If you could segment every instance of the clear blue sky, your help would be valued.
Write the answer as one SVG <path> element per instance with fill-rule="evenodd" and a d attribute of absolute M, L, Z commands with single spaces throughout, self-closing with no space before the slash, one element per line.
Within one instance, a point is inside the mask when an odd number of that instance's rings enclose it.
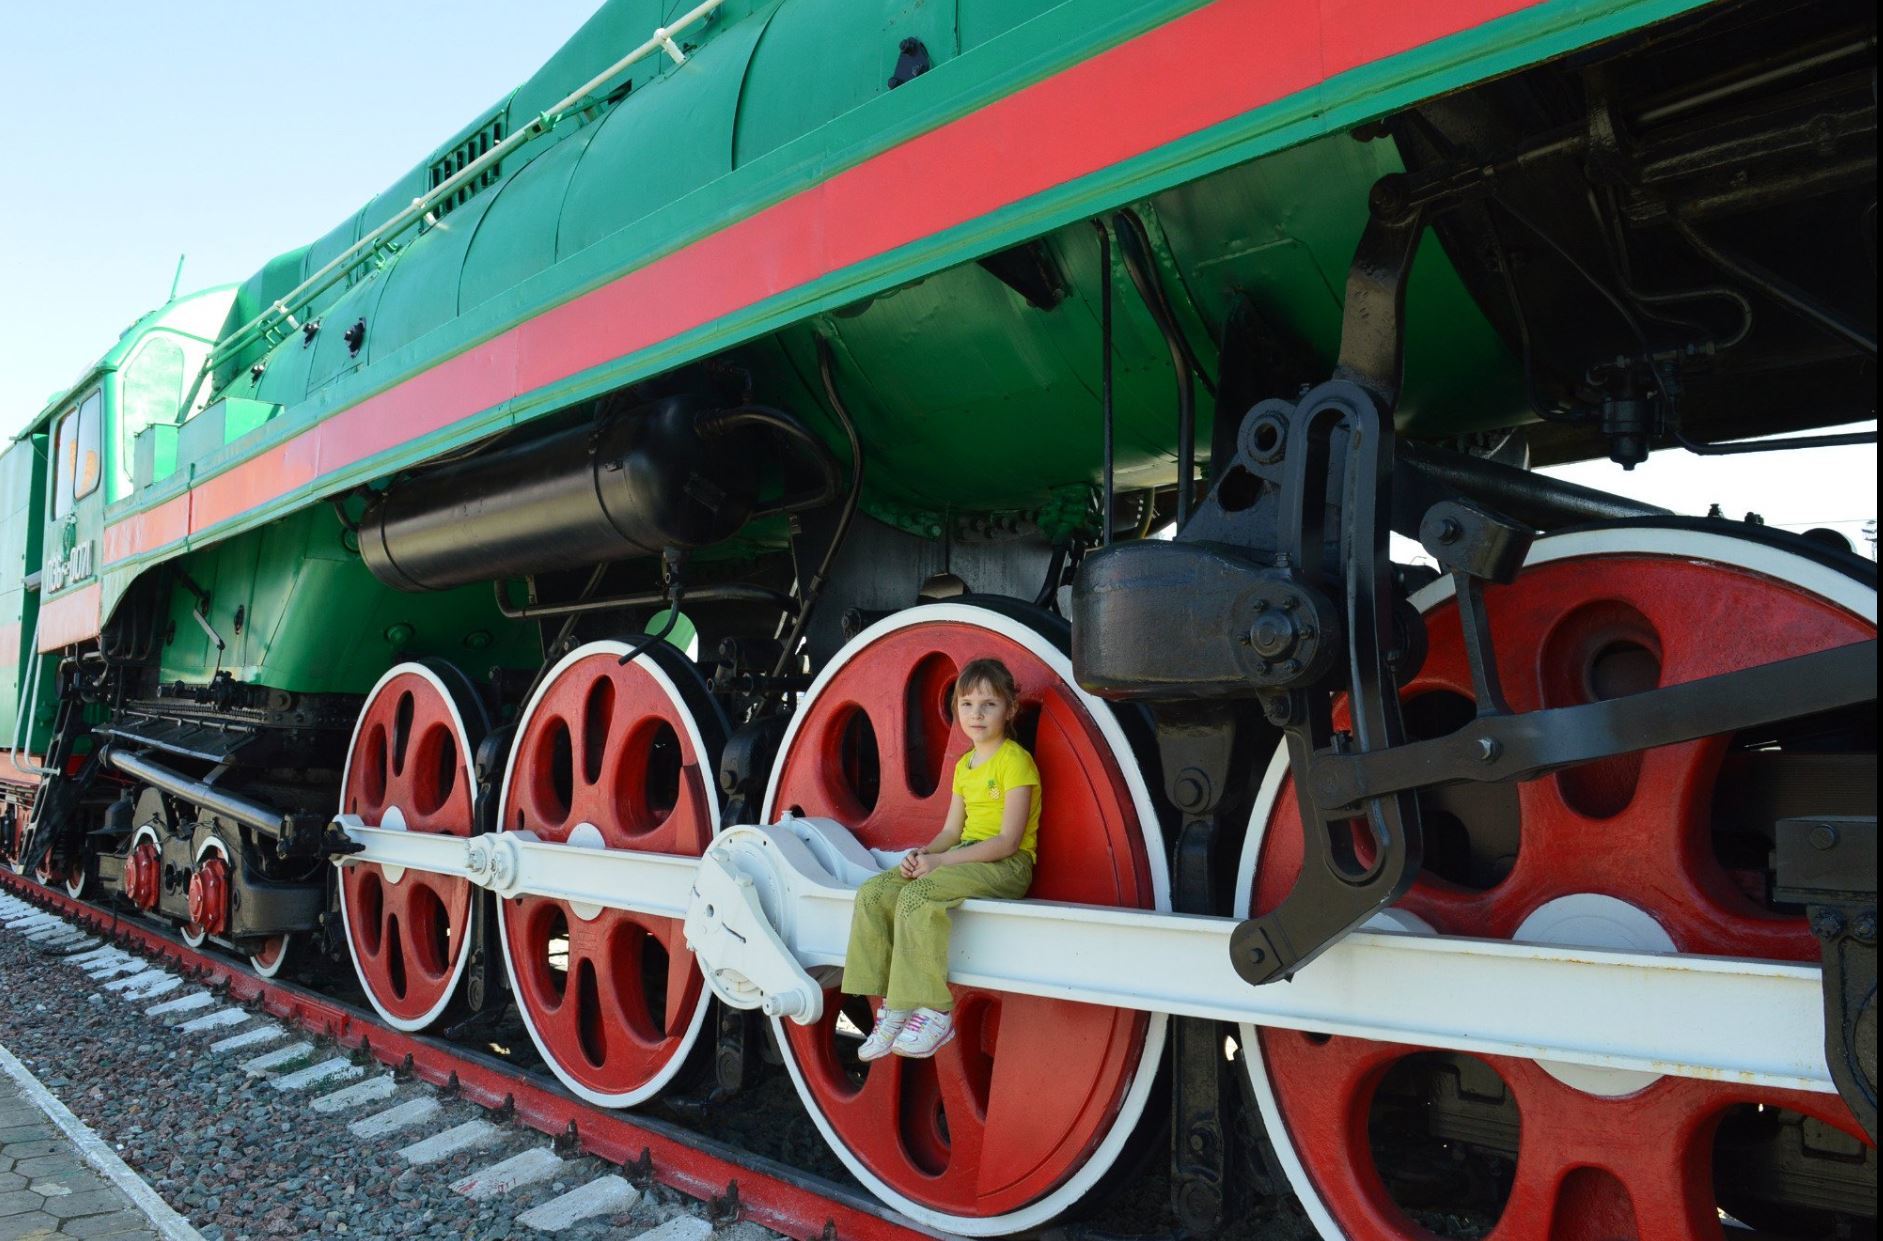
<path fill-rule="evenodd" d="M 185 289 L 242 280 L 270 256 L 322 235 L 540 66 L 599 5 L 599 0 L 405 0 L 375 4 L 289 4 L 236 0 L 97 0 L 81 6 L 32 0 L 0 0 L 0 78 L 9 107 L 9 152 L 0 162 L 0 441 L 8 437 L 112 344 L 125 326 L 163 301 L 182 252 Z"/>
<path fill-rule="evenodd" d="M 0 439 L 7 438 L 113 343 L 121 329 L 165 298 L 179 253 L 186 253 L 185 289 L 244 279 L 270 255 L 315 240 L 539 67 L 599 4 L 599 0 L 414 0 L 365 6 L 299 5 L 231 0 L 101 0 L 79 7 L 32 0 L 0 0 L 0 79 L 10 103 L 11 152 L 0 164 Z M 1862 520 L 1876 513 L 1877 451 L 1861 448 L 1703 461 L 1670 452 L 1630 475 L 1602 462 L 1562 471 L 1576 479 L 1697 514 L 1716 501 L 1735 515 L 1755 509 L 1776 525 L 1833 524 L 1861 544 Z"/>

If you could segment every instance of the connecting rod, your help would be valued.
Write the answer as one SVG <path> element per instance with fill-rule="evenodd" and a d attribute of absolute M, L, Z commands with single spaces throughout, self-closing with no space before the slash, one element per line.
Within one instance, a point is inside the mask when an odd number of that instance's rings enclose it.
<path fill-rule="evenodd" d="M 1231 963 L 1232 918 L 1047 902 L 969 900 L 955 914 L 949 977 L 963 985 L 1101 1005 L 1487 1054 L 1830 1093 L 1835 1090 L 1824 1056 L 1820 971 L 1818 966 L 1733 958 L 1553 946 L 1381 930 L 1352 932 L 1283 986 L 1251 987 Z M 336 865 L 379 864 L 393 883 L 409 868 L 464 878 L 506 899 L 529 894 L 566 901 L 577 918 L 591 919 L 607 908 L 684 920 L 686 940 L 713 991 L 728 1004 L 809 1025 L 823 1015 L 822 973 L 843 964 L 856 888 L 898 855 L 871 853 L 834 820 L 801 818 L 727 828 L 699 858 L 542 843 L 525 831 L 461 837 L 392 830 L 343 815 L 335 822 L 361 849 Z"/>

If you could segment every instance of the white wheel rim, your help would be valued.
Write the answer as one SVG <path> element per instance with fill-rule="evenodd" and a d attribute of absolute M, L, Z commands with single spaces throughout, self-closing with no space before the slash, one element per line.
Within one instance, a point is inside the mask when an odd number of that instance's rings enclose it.
<path fill-rule="evenodd" d="M 1770 545 L 1720 534 L 1669 527 L 1615 527 L 1575 532 L 1537 540 L 1525 562 L 1526 567 L 1577 558 L 1614 555 L 1654 555 L 1712 563 L 1748 571 L 1806 590 L 1875 625 L 1878 595 L 1853 579 L 1811 558 Z M 1266 1136 L 1306 1214 L 1324 1238 L 1337 1239 L 1344 1236 L 1303 1163 L 1283 1117 L 1265 1063 L 1256 1025 L 1241 1023 L 1238 1040 Z M 1266 772 L 1253 809 L 1239 865 L 1234 894 L 1236 918 L 1248 918 L 1257 860 L 1288 766 L 1286 746 L 1278 746 Z M 1411 597 L 1410 602 L 1422 615 L 1454 596 L 1451 578 L 1444 575 Z"/>
<path fill-rule="evenodd" d="M 293 948 L 294 936 L 288 933 L 280 935 L 281 947 L 273 962 L 265 964 L 259 954 L 250 954 L 248 958 L 252 969 L 260 977 L 271 979 L 278 976 L 285 964 Z"/>
<path fill-rule="evenodd" d="M 611 1108 L 632 1107 L 656 1095 L 680 1071 L 694 1048 L 711 1002 L 711 991 L 704 987 L 675 1052 L 661 1069 L 636 1089 L 618 1094 L 597 1091 L 569 1075 L 553 1055 L 524 1003 L 517 1001 L 516 1007 L 540 1056 L 565 1087 L 588 1102 Z M 543 698 L 565 670 L 589 656 L 600 654 L 618 658 L 633 649 L 628 643 L 604 639 L 581 646 L 564 657 L 546 675 L 518 718 L 516 737 L 523 738 Z M 674 682 L 645 651 L 634 659 L 635 666 L 648 673 L 685 723 L 688 742 L 702 759 L 708 754 L 697 721 Z M 523 994 L 508 934 L 508 921 L 499 910 L 497 918 L 505 966 L 513 997 Z M 509 823 L 509 792 L 521 744 L 512 746 L 500 787 L 499 826 Z M 721 806 L 713 779 L 701 780 L 715 832 L 720 829 Z M 536 839 L 534 833 L 523 832 L 523 838 Z"/>
<path fill-rule="evenodd" d="M 881 620 L 850 641 L 820 673 L 806 691 L 780 743 L 765 797 L 762 818 L 775 822 L 775 804 L 784 761 L 813 700 L 843 666 L 880 637 L 917 624 L 948 622 L 980 627 L 1020 644 L 1054 671 L 1091 717 L 1117 760 L 1136 808 L 1152 881 L 1153 909 L 1169 910 L 1169 877 L 1155 807 L 1127 740 L 1108 704 L 1081 690 L 1073 676 L 1070 658 L 1029 627 L 989 609 L 958 603 L 938 603 L 908 609 Z M 1138 1124 L 1151 1091 L 1167 1033 L 1168 1015 L 1149 1013 L 1144 1042 L 1128 1090 L 1111 1127 L 1086 1161 L 1064 1183 L 1032 1204 L 1002 1216 L 958 1217 L 923 1205 L 896 1191 L 868 1168 L 836 1135 L 789 1050 L 782 1055 L 797 1093 L 831 1150 L 871 1192 L 900 1212 L 931 1227 L 966 1236 L 993 1236 L 1038 1227 L 1076 1205 L 1115 1163 Z M 782 1019 L 771 1019 L 780 1048 L 789 1048 Z"/>

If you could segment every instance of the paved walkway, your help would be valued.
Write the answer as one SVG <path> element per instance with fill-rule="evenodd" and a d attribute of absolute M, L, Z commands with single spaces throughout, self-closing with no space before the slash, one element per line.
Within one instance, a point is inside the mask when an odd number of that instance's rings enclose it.
<path fill-rule="evenodd" d="M 33 1085 L 22 1086 L 7 1072 L 0 1072 L 0 1241 L 61 1237 L 86 1238 L 95 1241 L 150 1241 L 179 1235 L 173 1224 L 162 1231 L 119 1182 L 131 1177 L 130 1189 L 155 1196 L 97 1137 L 81 1127 L 76 1139 L 32 1097 Z M 117 1176 L 109 1176 L 95 1165 L 98 1160 L 116 1164 Z M 9 1068 L 19 1063 L 0 1048 L 0 1060 Z M 81 1144 L 91 1147 L 91 1159 Z M 66 1113 L 66 1122 L 79 1124 Z"/>

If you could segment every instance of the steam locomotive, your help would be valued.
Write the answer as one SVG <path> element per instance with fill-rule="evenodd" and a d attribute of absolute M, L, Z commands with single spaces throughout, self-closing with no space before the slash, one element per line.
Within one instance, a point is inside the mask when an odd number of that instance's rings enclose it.
<path fill-rule="evenodd" d="M 1777 1236 L 1848 1235 L 1876 1217 L 1875 564 L 1812 539 L 1564 484 L 1537 466 L 1665 451 L 1713 455 L 1875 438 L 1803 433 L 1875 416 L 1876 16 L 1868 5 L 1757 0 L 925 0 L 608 0 L 547 64 L 324 236 L 144 316 L 0 454 L 0 850 L 16 869 L 246 958 L 257 972 L 352 987 L 401 1030 L 512 1020 L 567 1089 L 603 1107 L 738 1090 L 778 1063 L 839 1160 L 888 1206 L 956 1234 L 1007 1235 L 1090 1210 L 1152 1157 L 1165 1165 L 1174 1219 L 1209 1236 L 1265 1198 L 1292 1197 L 1324 1236 L 1408 1238 L 1457 1219 L 1501 1237 L 1714 1237 L 1729 1219 Z M 1035 892 L 959 910 L 952 971 L 960 1038 L 933 1061 L 857 1062 L 867 1002 L 836 991 L 849 892 L 890 854 L 933 835 L 962 740 L 946 714 L 956 668 L 989 654 L 1013 668 L 1045 792 Z M 1392 560 L 1392 533 L 1418 540 L 1434 568 Z"/>

